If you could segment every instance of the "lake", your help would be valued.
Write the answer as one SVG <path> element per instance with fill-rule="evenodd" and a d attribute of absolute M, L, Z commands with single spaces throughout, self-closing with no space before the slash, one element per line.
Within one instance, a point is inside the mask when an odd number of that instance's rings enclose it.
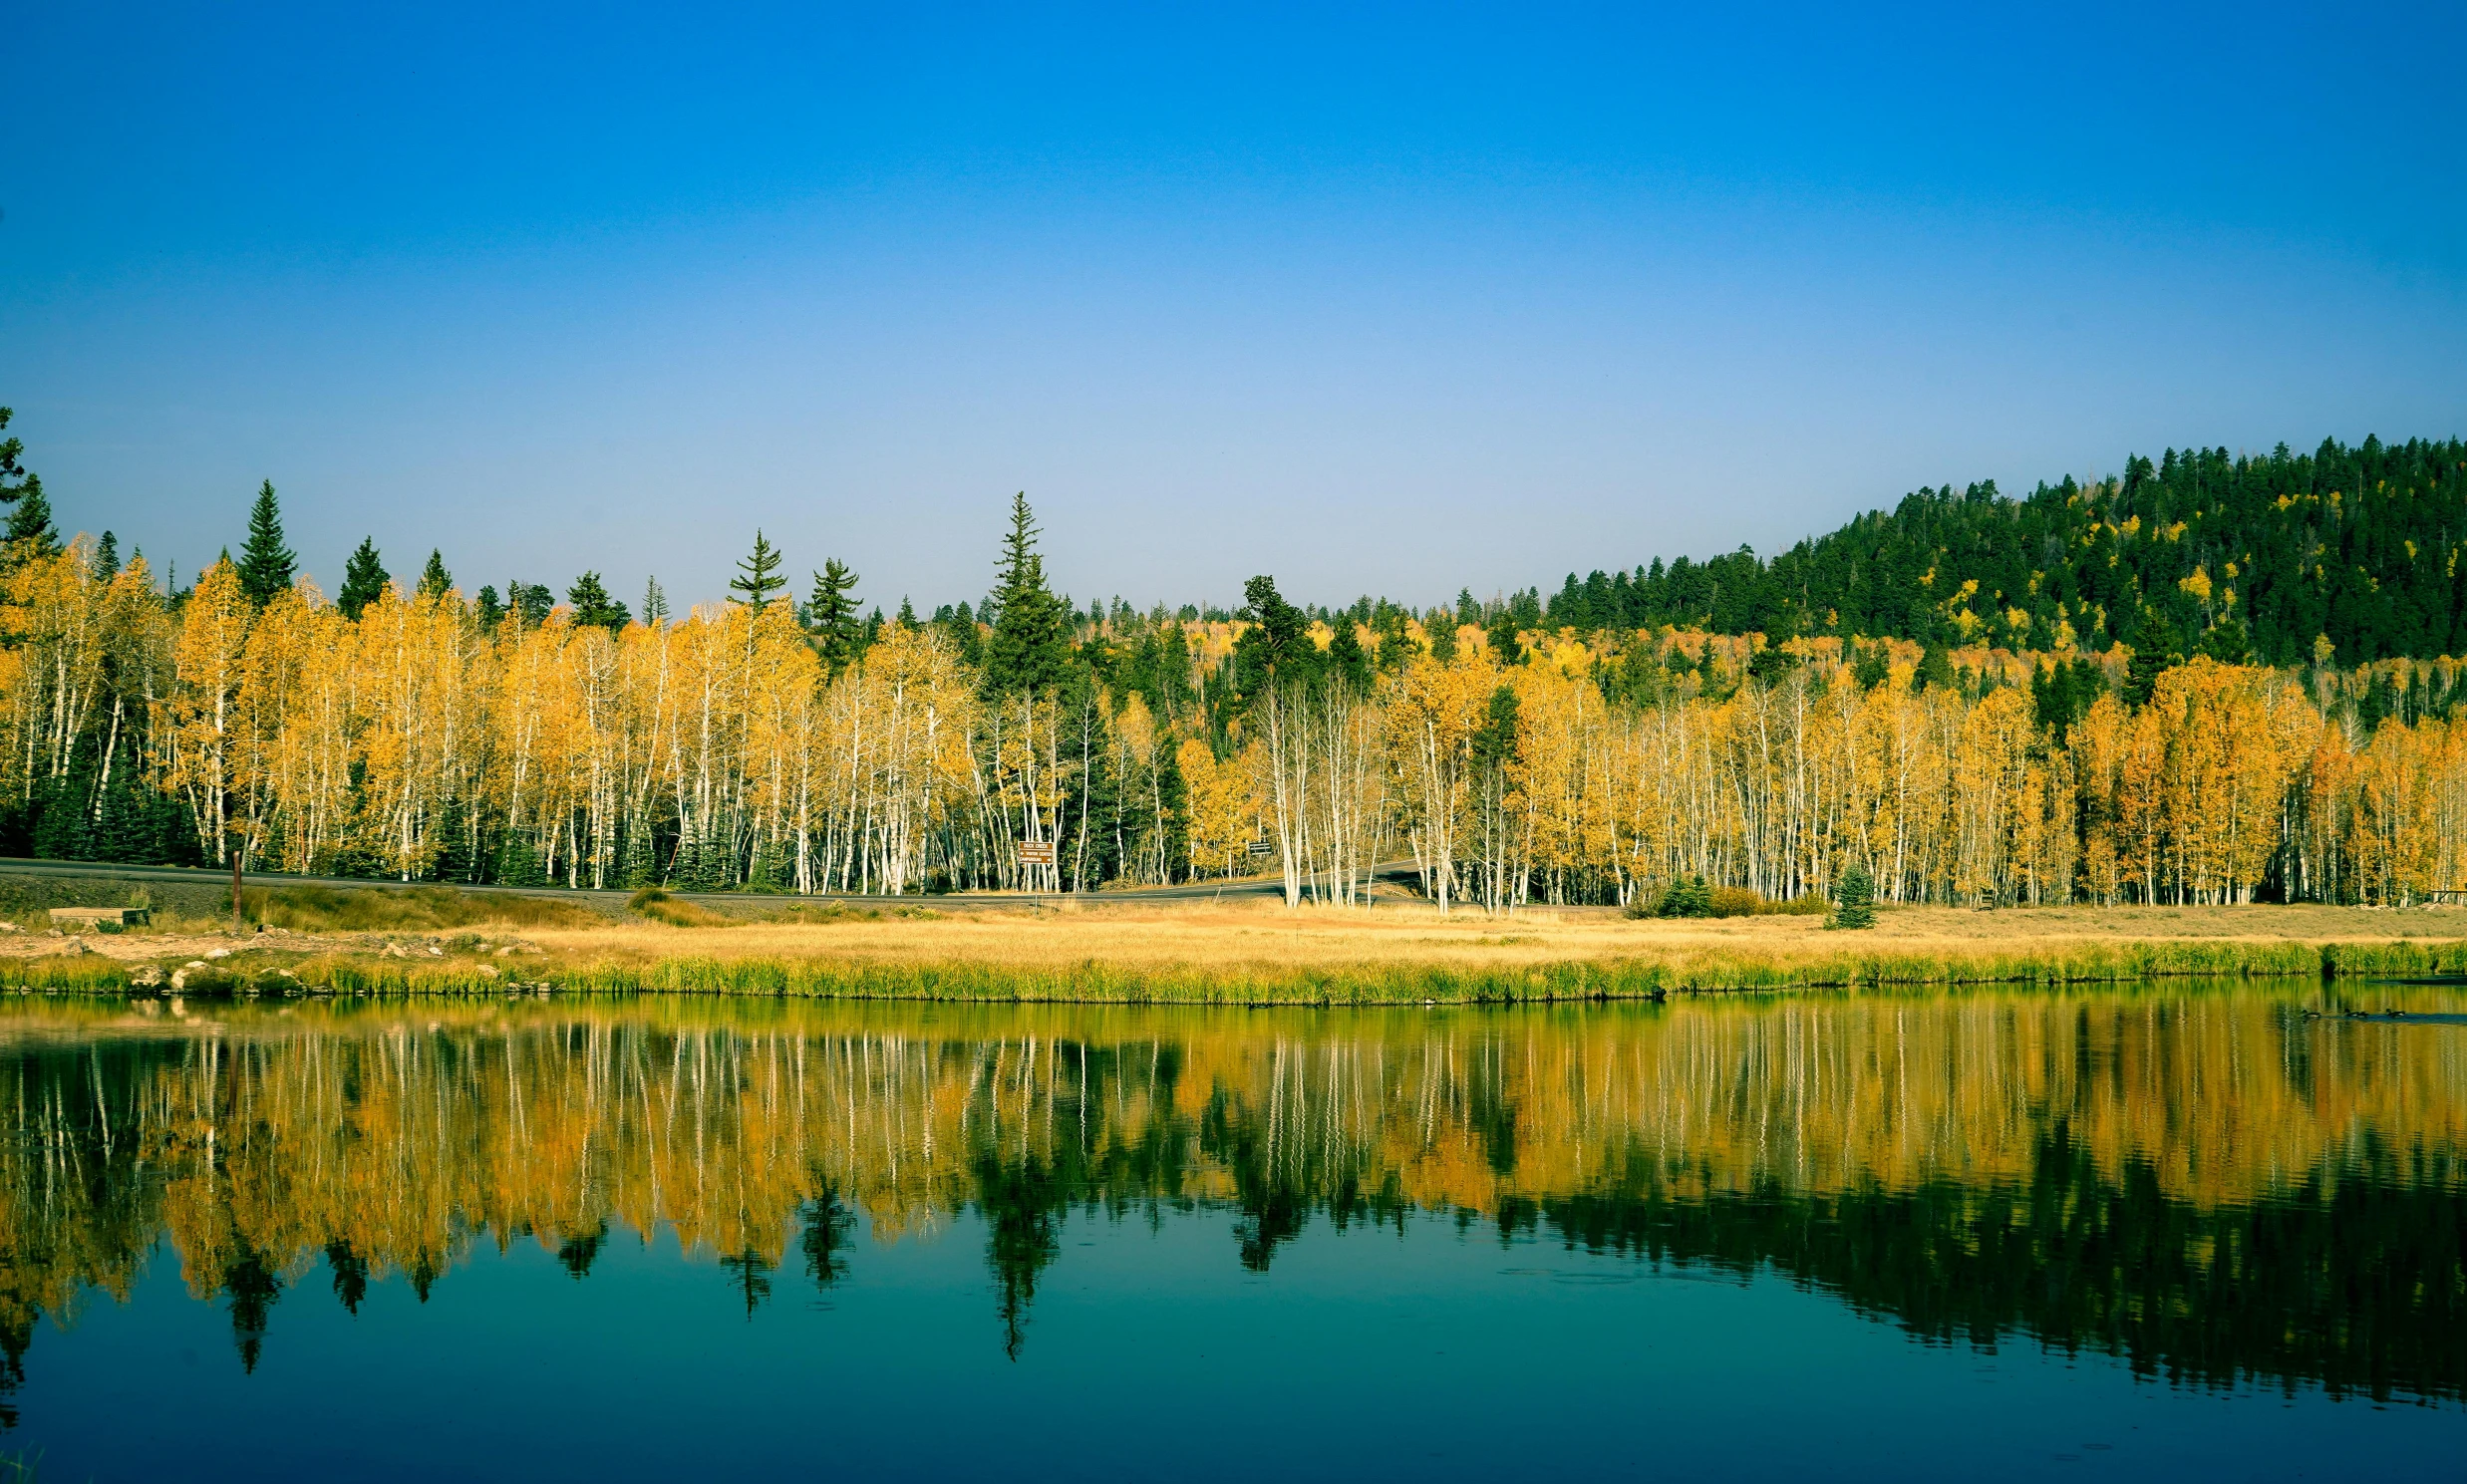
<path fill-rule="evenodd" d="M 2303 1476 L 2453 1472 L 2467 1448 L 2467 1024 L 2459 988 L 2175 982 L 2090 991 L 1677 999 L 1668 1005 L 1255 1012 L 679 999 L 114 1004 L 22 997 L 0 1001 L 0 1101 L 16 1122 L 0 1164 L 0 1447 L 38 1458 L 40 1479 L 1053 1478 Z"/>

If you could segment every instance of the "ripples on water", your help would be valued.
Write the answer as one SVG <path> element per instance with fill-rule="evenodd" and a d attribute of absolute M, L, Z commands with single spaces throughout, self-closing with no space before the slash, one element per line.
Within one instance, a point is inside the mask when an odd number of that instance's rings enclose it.
<path fill-rule="evenodd" d="M 22 999 L 0 1009 L 0 1093 L 17 1117 L 0 1162 L 0 1326 L 10 1426 L 66 1478 L 288 1470 L 602 1476 L 613 1465 L 771 1467 L 830 1415 L 827 1454 L 891 1474 L 969 1471 L 934 1447 L 1016 1447 L 1007 1415 L 1111 1405 L 1236 1439 L 1292 1439 L 1278 1472 L 1406 1472 L 1433 1462 L 1714 1471 L 2199 1466 L 2249 1448 L 2254 1466 L 2454 1456 L 2467 1384 L 2466 1026 L 2307 1020 L 2319 988 L 2176 984 L 2089 993 L 1690 1001 L 1665 1007 L 1253 1013 L 686 1001 L 185 1007 L 184 1015 Z M 1239 1452 L 1162 1456 L 1134 1449 L 1129 1472 L 1256 1472 Z M 2456 1012 L 2455 990 L 2367 990 L 2373 1004 Z M 903 1416 L 930 1403 L 900 1446 L 841 1431 Z M 2117 1437 L 2036 1439 L 2050 1417 Z M 200 1454 L 186 1416 L 237 1432 Z M 1078 1472 L 1033 1451 L 1003 1473 Z M 1777 1434 L 1757 1414 L 1834 1419 Z"/>

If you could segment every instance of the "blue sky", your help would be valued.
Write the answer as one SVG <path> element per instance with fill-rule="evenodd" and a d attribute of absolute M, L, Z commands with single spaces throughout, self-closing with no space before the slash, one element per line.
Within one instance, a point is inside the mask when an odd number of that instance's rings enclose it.
<path fill-rule="evenodd" d="M 12 104 L 0 121 L 0 391 L 64 521 L 193 567 L 237 536 L 258 480 L 275 480 L 305 565 L 329 590 L 364 533 L 405 573 L 438 545 L 464 588 L 601 571 L 629 599 L 653 573 L 681 600 L 713 599 L 761 524 L 801 574 L 829 554 L 858 567 L 868 601 L 940 603 L 983 593 L 1008 495 L 1026 488 L 1047 527 L 1051 575 L 1075 596 L 1231 602 L 1256 570 L 1309 601 L 1383 593 L 1417 604 L 1748 542 L 1768 552 L 1921 484 L 2111 471 L 2130 450 L 2467 434 L 2467 116 L 2445 67 L 2467 36 L 2459 8 L 512 8 L 17 7 L 3 22 Z"/>

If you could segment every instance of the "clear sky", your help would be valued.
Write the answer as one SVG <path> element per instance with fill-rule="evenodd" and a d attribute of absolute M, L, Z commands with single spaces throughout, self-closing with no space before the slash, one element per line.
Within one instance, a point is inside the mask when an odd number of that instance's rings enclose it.
<path fill-rule="evenodd" d="M 803 574 L 831 554 L 855 565 L 868 603 L 981 596 L 1009 494 L 1027 489 L 1046 527 L 1050 574 L 1075 596 L 1235 603 L 1243 577 L 1267 570 L 1297 599 L 1433 601 L 1748 542 L 1767 553 L 1922 484 L 2111 472 L 2134 450 L 2467 434 L 2467 110 L 2456 83 L 2467 9 L 1977 5 L 1867 13 L 1863 7 L 133 7 L 16 5 L 0 15 L 0 391 L 68 528 L 105 529 L 187 572 L 238 536 L 257 481 L 275 481 L 303 564 L 329 591 L 364 533 L 407 575 L 436 544 L 464 588 L 600 571 L 629 600 L 652 573 L 683 601 L 714 599 L 760 524 Z"/>

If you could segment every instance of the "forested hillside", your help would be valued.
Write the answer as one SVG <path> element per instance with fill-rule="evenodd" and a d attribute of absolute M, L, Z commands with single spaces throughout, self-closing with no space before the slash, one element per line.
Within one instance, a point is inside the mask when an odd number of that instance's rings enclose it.
<path fill-rule="evenodd" d="M 797 601 L 782 553 L 759 535 L 722 601 L 672 619 L 655 584 L 634 614 L 585 571 L 563 593 L 521 580 L 467 599 L 437 551 L 406 582 L 364 541 L 332 602 L 296 568 L 271 485 L 259 490 L 241 546 L 179 589 L 106 535 L 63 542 L 13 440 L 0 463 L 0 854 L 251 867 L 402 880 L 892 893 L 1002 887 L 1055 891 L 1280 872 L 1289 900 L 1361 905 L 1374 863 L 1410 858 L 1429 897 L 1502 911 L 1530 901 L 1702 904 L 1716 886 L 1768 904 L 1825 892 L 1852 865 L 1897 902 L 2413 901 L 2467 884 L 2467 674 L 2450 658 L 2256 664 L 2231 640 L 2247 597 L 2272 548 L 2211 539 L 2229 520 L 2170 504 L 2166 489 L 2205 487 L 2180 459 L 2115 489 L 2055 491 L 2021 503 L 1936 496 L 1852 529 L 1940 589 L 1961 550 L 1983 562 L 2059 533 L 2058 511 L 2102 511 L 2080 538 L 2101 558 L 2036 566 L 2058 648 L 2033 650 L 2038 622 L 2018 604 L 1992 629 L 1965 598 L 1915 640 L 1791 631 L 1787 604 L 1758 632 L 1725 636 L 1626 612 L 1615 630 L 1542 622 L 1538 604 L 1306 612 L 1256 575 L 1238 615 L 1078 608 L 1051 589 L 1025 497 L 999 541 L 999 587 L 980 606 L 860 618 L 857 572 L 825 561 Z M 2382 479 L 2362 494 L 2271 495 L 2341 539 L 2342 558 L 2390 562 L 2366 596 L 2405 592 L 2424 559 L 2381 527 L 2422 529 L 2435 496 L 2401 500 Z M 2062 625 L 2114 616 L 2087 592 L 2145 593 L 2169 571 L 2156 549 L 2194 551 L 2167 602 L 2135 618 L 2138 639 L 2195 633 L 2199 642 L 2100 644 Z M 1818 542 L 1753 574 L 1885 566 Z M 1672 570 L 1624 593 L 1676 590 Z"/>
<path fill-rule="evenodd" d="M 2459 558 L 2467 537 L 2467 443 L 2414 441 L 2391 446 L 2370 439 L 2352 448 L 2327 440 L 2314 452 L 2236 456 L 2223 447 L 2127 458 L 2122 476 L 2085 485 L 2068 478 L 2011 500 L 1987 481 L 1964 488 L 1926 488 L 1765 561 L 1748 552 L 1569 579 L 1546 604 L 1528 594 L 1529 621 L 1580 628 L 1701 627 L 1720 633 L 1885 635 L 1927 643 L 1988 643 L 2019 650 L 2104 649 L 2117 642 L 2282 665 L 2316 659 L 2323 638 L 2340 663 L 2467 653 L 2467 577 Z"/>

